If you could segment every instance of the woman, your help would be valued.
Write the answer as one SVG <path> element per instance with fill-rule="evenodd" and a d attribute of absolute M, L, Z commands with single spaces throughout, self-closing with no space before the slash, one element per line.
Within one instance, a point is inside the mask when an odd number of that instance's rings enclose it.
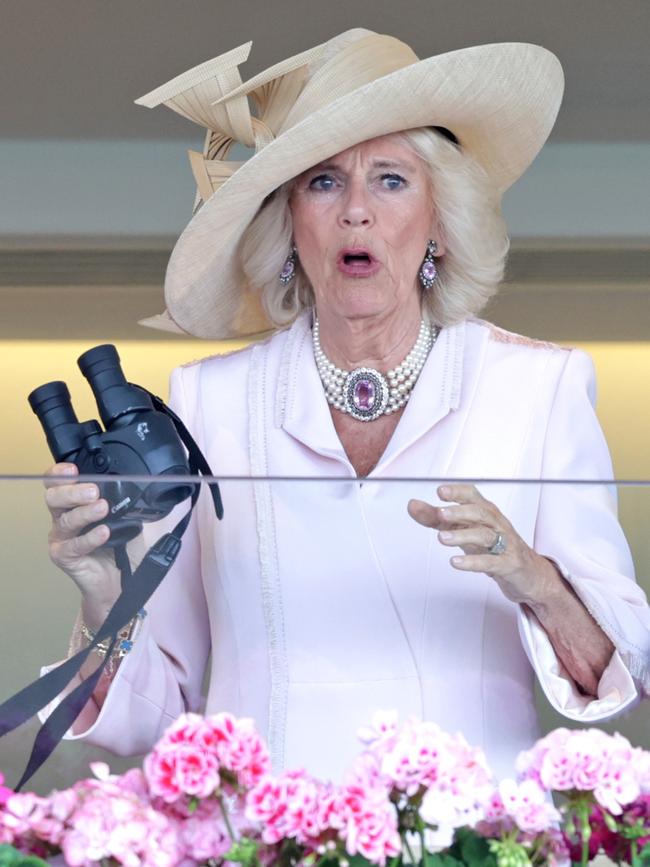
<path fill-rule="evenodd" d="M 148 106 L 164 103 L 208 127 L 205 154 L 190 156 L 202 201 L 170 260 L 166 286 L 168 313 L 147 323 L 214 338 L 291 325 L 248 350 L 186 366 L 172 375 L 172 400 L 218 475 L 372 478 L 373 484 L 235 484 L 225 489 L 226 519 L 217 527 L 205 498 L 172 573 L 152 600 L 129 655 L 103 681 L 73 735 L 128 753 L 146 750 L 179 712 L 200 707 L 200 683 L 210 650 L 213 662 L 206 708 L 253 716 L 269 741 L 275 767 L 303 765 L 321 775 L 338 777 L 355 751 L 355 730 L 382 707 L 428 718 L 484 747 L 496 772 L 511 773 L 513 757 L 537 734 L 532 690 L 535 672 L 555 709 L 583 723 L 606 718 L 630 706 L 650 684 L 650 620 L 608 490 L 567 486 L 443 484 L 435 493 L 427 481 L 379 485 L 381 478 L 611 478 L 610 460 L 592 408 L 593 370 L 585 354 L 514 336 L 474 317 L 499 286 L 507 247 L 499 197 L 533 159 L 551 129 L 563 90 L 559 63 L 545 49 L 524 45 L 483 46 L 419 61 L 407 46 L 391 38 L 355 29 L 242 83 L 237 68 L 249 51 L 245 46 L 186 73 L 139 101 Z M 83 597 L 77 641 L 96 630 L 119 592 L 119 577 L 100 547 L 108 538 L 105 526 L 83 532 L 108 509 L 93 485 L 56 484 L 46 493 L 53 516 L 50 555 L 77 582 Z M 257 149 L 244 165 L 222 160 L 235 140 Z M 54 473 L 75 473 L 74 466 L 58 465 Z"/>

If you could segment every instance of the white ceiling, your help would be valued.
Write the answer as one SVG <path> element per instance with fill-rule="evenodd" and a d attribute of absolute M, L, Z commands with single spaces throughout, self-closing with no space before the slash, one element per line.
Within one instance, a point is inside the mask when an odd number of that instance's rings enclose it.
<path fill-rule="evenodd" d="M 245 78 L 282 58 L 316 44 L 348 27 L 363 26 L 400 37 L 422 57 L 473 44 L 501 41 L 528 41 L 545 45 L 560 56 L 568 81 L 565 102 L 552 139 L 559 141 L 650 141 L 650 0 L 391 0 L 237 0 L 231 4 L 220 0 L 0 0 L 0 81 L 2 88 L 0 138 L 187 138 L 189 124 L 163 108 L 152 111 L 134 106 L 132 100 L 188 68 L 251 39 L 254 43 L 250 59 L 241 71 Z"/>

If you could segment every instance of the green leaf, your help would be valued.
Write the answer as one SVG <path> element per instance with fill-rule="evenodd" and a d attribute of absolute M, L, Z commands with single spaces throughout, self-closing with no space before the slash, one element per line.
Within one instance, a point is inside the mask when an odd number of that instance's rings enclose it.
<path fill-rule="evenodd" d="M 632 825 L 627 825 L 621 824 L 618 828 L 619 835 L 629 840 L 637 839 L 648 836 L 649 830 L 644 820 L 645 819 L 639 819 Z"/>
<path fill-rule="evenodd" d="M 618 823 L 616 819 L 607 811 L 603 809 L 602 814 L 605 823 L 607 827 L 610 831 L 617 832 L 618 830 Z"/>
<path fill-rule="evenodd" d="M 426 855 L 425 862 L 426 867 L 465 867 L 465 863 L 447 852 Z"/>
<path fill-rule="evenodd" d="M 46 862 L 40 858 L 34 855 L 28 855 L 7 844 L 0 844 L 0 867 L 47 867 Z"/>
<path fill-rule="evenodd" d="M 635 858 L 633 867 L 650 867 L 650 843 L 646 843 L 640 850 L 637 854 L 637 857 Z"/>
<path fill-rule="evenodd" d="M 245 837 L 234 843 L 228 853 L 224 856 L 226 860 L 242 864 L 245 867 L 251 867 L 257 862 L 258 842 Z"/>
<path fill-rule="evenodd" d="M 350 867 L 372 867 L 372 863 L 361 855 L 357 854 L 348 858 L 347 859 L 349 863 Z"/>
<path fill-rule="evenodd" d="M 454 844 L 450 847 L 449 852 L 461 862 L 469 867 L 476 865 L 483 867 L 496 867 L 497 859 L 490 849 L 489 841 L 469 828 L 461 828 L 456 831 Z"/>

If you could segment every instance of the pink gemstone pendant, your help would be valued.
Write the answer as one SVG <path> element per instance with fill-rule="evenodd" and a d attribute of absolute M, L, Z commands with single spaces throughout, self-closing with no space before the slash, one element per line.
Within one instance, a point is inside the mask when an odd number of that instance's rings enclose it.
<path fill-rule="evenodd" d="M 371 410 L 374 404 L 376 392 L 374 383 L 368 379 L 360 379 L 355 383 L 353 395 L 353 401 L 356 408 L 362 410 Z"/>
<path fill-rule="evenodd" d="M 373 420 L 382 415 L 388 402 L 389 389 L 386 381 L 382 374 L 372 368 L 359 368 L 349 373 L 344 388 L 345 405 L 348 413 L 357 420 L 368 421 Z"/>
<path fill-rule="evenodd" d="M 422 265 L 419 274 L 421 283 L 424 289 L 430 289 L 434 284 L 437 274 L 436 264 L 432 258 L 426 257 Z"/>
<path fill-rule="evenodd" d="M 288 284 L 292 279 L 295 273 L 295 264 L 292 258 L 290 256 L 286 261 L 282 270 L 279 277 L 281 283 L 284 285 Z"/>
<path fill-rule="evenodd" d="M 422 272 L 423 276 L 429 280 L 433 280 L 437 273 L 435 265 L 432 261 L 426 261 L 422 267 Z"/>

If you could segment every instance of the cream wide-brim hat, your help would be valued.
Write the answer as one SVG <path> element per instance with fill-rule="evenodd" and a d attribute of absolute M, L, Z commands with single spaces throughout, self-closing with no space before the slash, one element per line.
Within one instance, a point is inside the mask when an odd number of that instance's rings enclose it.
<path fill-rule="evenodd" d="M 419 60 L 410 47 L 395 38 L 356 28 L 280 63 L 243 83 L 237 66 L 248 58 L 251 42 L 194 68 L 135 101 L 150 108 L 162 103 L 208 130 L 203 153 L 190 153 L 190 161 L 198 189 L 194 215 L 173 248 L 165 278 L 166 312 L 141 321 L 141 325 L 213 339 L 251 336 L 274 328 L 263 311 L 258 292 L 245 284 L 236 254 L 241 237 L 266 197 L 284 183 L 327 158 L 365 140 L 416 127 L 442 127 L 454 134 L 461 150 L 479 161 L 501 194 L 526 170 L 541 148 L 553 126 L 563 95 L 563 73 L 557 57 L 542 47 L 521 42 L 475 46 Z M 242 163 L 226 159 L 235 142 L 256 150 L 254 156 Z"/>

